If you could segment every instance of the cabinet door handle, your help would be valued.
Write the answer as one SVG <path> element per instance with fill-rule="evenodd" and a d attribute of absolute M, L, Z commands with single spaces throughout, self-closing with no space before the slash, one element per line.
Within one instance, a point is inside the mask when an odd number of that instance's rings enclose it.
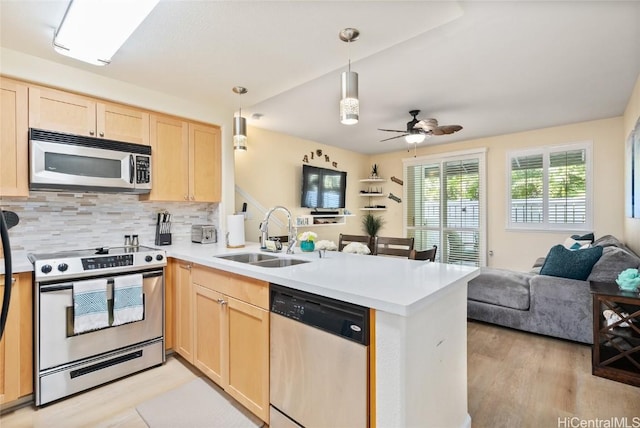
<path fill-rule="evenodd" d="M 104 132 L 100 132 L 99 135 L 100 137 L 104 137 Z"/>
<path fill-rule="evenodd" d="M 227 304 L 228 302 L 223 299 L 217 299 L 217 302 L 221 305 L 223 306 Z"/>
<path fill-rule="evenodd" d="M 180 265 L 180 268 L 187 269 L 187 270 L 191 270 L 191 265 Z"/>
<path fill-rule="evenodd" d="M 94 135 L 94 131 L 92 129 L 91 131 L 90 129 L 89 134 L 93 136 Z"/>

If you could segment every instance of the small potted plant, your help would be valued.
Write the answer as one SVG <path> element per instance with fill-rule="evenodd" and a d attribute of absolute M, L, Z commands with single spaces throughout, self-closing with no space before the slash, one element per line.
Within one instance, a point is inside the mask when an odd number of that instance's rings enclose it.
<path fill-rule="evenodd" d="M 371 213 L 367 213 L 362 219 L 362 224 L 363 230 L 367 233 L 370 238 L 370 243 L 369 247 L 373 249 L 373 242 L 375 237 L 386 221 L 380 216 L 375 216 Z"/>
<path fill-rule="evenodd" d="M 300 246 L 301 250 L 305 252 L 309 252 L 314 251 L 315 247 L 315 242 L 319 236 L 315 232 L 307 231 L 302 233 L 297 237 L 300 242 Z"/>

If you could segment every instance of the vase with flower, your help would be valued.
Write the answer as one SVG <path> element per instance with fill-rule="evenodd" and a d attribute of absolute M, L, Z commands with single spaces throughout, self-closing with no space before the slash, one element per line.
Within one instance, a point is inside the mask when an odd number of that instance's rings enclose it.
<path fill-rule="evenodd" d="M 315 242 L 317 239 L 318 235 L 314 232 L 307 231 L 302 233 L 297 237 L 300 243 L 300 247 L 302 251 L 306 252 L 310 252 L 314 251 L 315 247 Z"/>

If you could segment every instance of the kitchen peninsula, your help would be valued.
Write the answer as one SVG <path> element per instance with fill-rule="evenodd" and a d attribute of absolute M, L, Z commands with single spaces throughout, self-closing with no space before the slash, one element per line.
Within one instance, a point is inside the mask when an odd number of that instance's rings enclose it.
<path fill-rule="evenodd" d="M 329 252 L 320 257 L 318 252 L 303 253 L 296 249 L 296 255 L 278 254 L 284 258 L 306 259 L 311 262 L 280 268 L 266 268 L 219 258 L 215 256 L 237 253 L 260 252 L 258 244 L 248 244 L 245 248 L 230 250 L 220 243 L 208 245 L 184 243 L 166 247 L 168 257 L 189 263 L 288 287 L 367 307 L 373 310 L 372 329 L 375 333 L 372 340 L 370 367 L 371 394 L 370 407 L 371 426 L 387 427 L 398 426 L 429 426 L 470 427 L 472 422 L 467 410 L 466 306 L 467 282 L 479 274 L 478 268 L 385 257 L 378 257 Z"/>
<path fill-rule="evenodd" d="M 205 245 L 185 242 L 163 247 L 172 265 L 188 265 L 202 299 L 194 304 L 193 313 L 185 314 L 197 324 L 206 326 L 203 341 L 210 343 L 213 325 L 206 317 L 196 322 L 199 303 L 207 310 L 213 309 L 221 297 L 232 306 L 235 294 L 247 302 L 245 308 L 259 312 L 268 319 L 268 282 L 371 308 L 371 332 L 369 366 L 370 391 L 369 406 L 370 426 L 389 427 L 445 426 L 450 427 L 471 427 L 467 406 L 467 359 L 466 304 L 467 282 L 479 274 L 478 268 L 387 257 L 366 256 L 327 251 L 321 259 L 319 252 L 303 253 L 297 248 L 294 255 L 276 254 L 282 258 L 306 259 L 310 262 L 279 268 L 266 268 L 224 259 L 215 256 L 261 251 L 257 243 L 250 243 L 239 249 L 227 249 L 223 243 Z M 33 268 L 22 254 L 14 254 L 14 274 L 28 275 Z M 217 374 L 207 366 L 206 354 L 200 361 L 196 354 L 192 361 L 207 376 L 214 379 Z M 181 278 L 168 276 L 167 285 L 176 299 L 181 299 L 178 289 Z M 205 288 L 210 284 L 216 285 L 230 278 L 223 295 Z M 258 300 L 248 297 L 247 287 L 261 288 Z M 234 382 L 224 377 L 216 383 L 229 383 L 225 388 L 233 397 Z M 239 402 L 258 415 L 264 410 L 264 406 L 256 410 L 251 402 Z M 269 344 L 268 320 L 262 333 Z M 175 324 L 173 314 L 167 313 L 167 323 Z M 261 368 L 268 378 L 268 364 Z M 253 340 L 243 335 L 243 342 Z M 174 350 L 183 355 L 174 343 Z M 267 386 L 265 401 L 269 402 Z M 207 294 L 212 305 L 207 306 Z"/>

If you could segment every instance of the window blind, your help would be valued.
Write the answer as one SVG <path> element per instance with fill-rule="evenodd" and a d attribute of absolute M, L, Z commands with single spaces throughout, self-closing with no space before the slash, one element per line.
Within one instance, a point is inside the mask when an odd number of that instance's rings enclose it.
<path fill-rule="evenodd" d="M 514 228 L 589 230 L 591 222 L 591 213 L 589 197 L 590 190 L 590 143 L 579 143 L 566 146 L 546 147 L 508 155 L 510 172 L 509 191 L 509 226 Z"/>

